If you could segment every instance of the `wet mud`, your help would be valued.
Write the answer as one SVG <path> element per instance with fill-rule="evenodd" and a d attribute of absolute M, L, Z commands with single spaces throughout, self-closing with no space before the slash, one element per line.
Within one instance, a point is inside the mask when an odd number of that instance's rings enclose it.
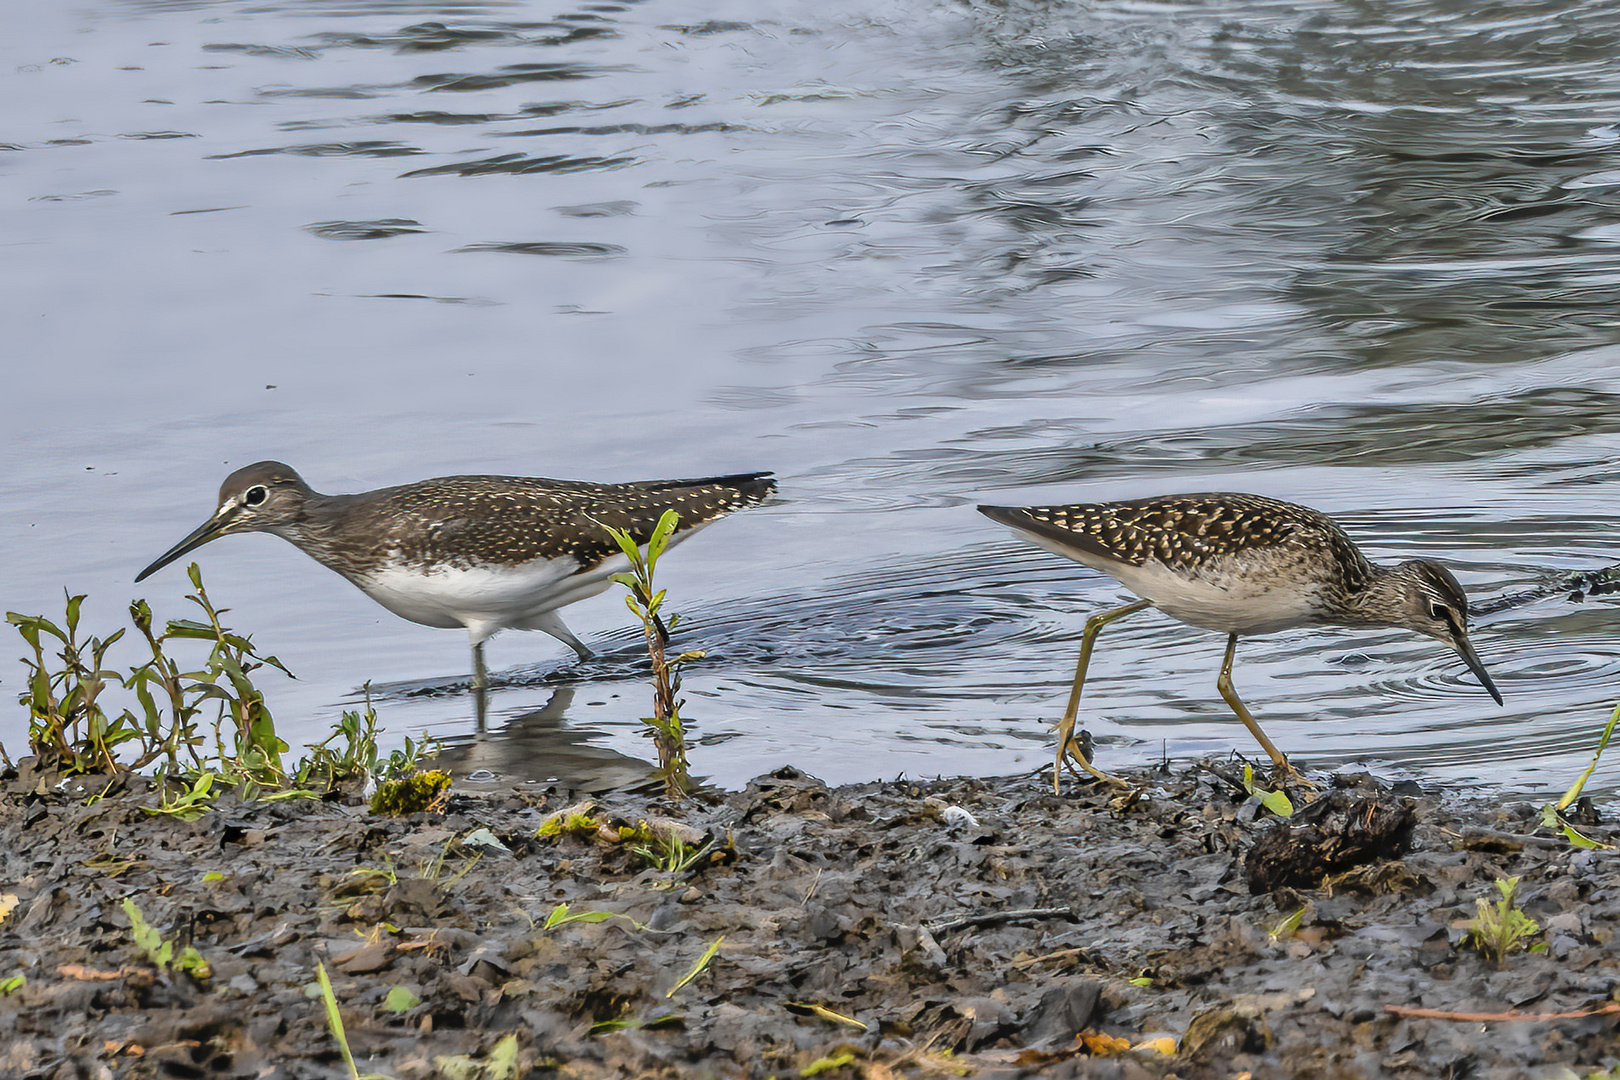
<path fill-rule="evenodd" d="M 245 804 L 228 795 L 192 822 L 148 812 L 159 800 L 144 780 L 74 779 L 30 773 L 26 765 L 0 791 L 0 1077 L 348 1077 L 317 983 L 324 965 L 359 1074 L 432 1077 L 1501 1077 L 1586 1075 L 1616 1060 L 1620 864 L 1609 850 L 1578 850 L 1540 826 L 1537 808 L 1499 799 L 1471 802 L 1349 776 L 1286 826 L 1238 789 L 1219 763 L 1137 776 L 1141 791 L 1124 801 L 1072 782 L 1059 798 L 1045 775 L 828 787 L 791 769 L 758 778 L 746 790 L 674 805 L 642 795 L 504 791 L 453 794 L 443 812 L 379 818 L 357 796 Z M 1501 964 L 1467 943 L 1467 922 L 1507 877 L 1520 876 L 1517 905 L 1538 927 Z M 206 977 L 155 961 L 126 914 L 126 897 L 177 956 L 189 945 L 208 966 Z M 652 866 L 636 848 L 655 849 L 672 868 Z"/>

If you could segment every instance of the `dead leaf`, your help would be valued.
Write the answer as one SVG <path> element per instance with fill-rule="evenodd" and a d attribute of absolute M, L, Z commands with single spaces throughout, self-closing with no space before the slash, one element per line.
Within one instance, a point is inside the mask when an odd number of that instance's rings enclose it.
<path fill-rule="evenodd" d="M 57 972 L 65 977 L 83 981 L 112 981 L 121 978 L 125 972 L 123 968 L 112 971 L 91 968 L 77 964 L 65 964 L 58 967 Z"/>
<path fill-rule="evenodd" d="M 1127 1039 L 1092 1031 L 1080 1032 L 1076 1037 L 1079 1043 L 1086 1053 L 1095 1057 L 1107 1057 L 1126 1052 L 1131 1049 L 1131 1042 Z"/>

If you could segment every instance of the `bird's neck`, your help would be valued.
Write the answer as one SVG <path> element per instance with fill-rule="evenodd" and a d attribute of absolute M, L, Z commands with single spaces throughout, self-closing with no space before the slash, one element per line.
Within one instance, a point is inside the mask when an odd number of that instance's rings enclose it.
<path fill-rule="evenodd" d="M 363 569 L 367 553 L 357 549 L 356 538 L 365 534 L 346 528 L 354 496 L 326 495 L 311 491 L 307 494 L 295 516 L 269 530 L 287 540 L 327 567 L 353 580 Z"/>
<path fill-rule="evenodd" d="M 1366 576 L 1360 587 L 1346 590 L 1342 606 L 1334 622 L 1341 625 L 1368 627 L 1381 627 L 1401 625 L 1406 595 L 1410 587 L 1408 576 L 1401 567 L 1368 563 Z"/>

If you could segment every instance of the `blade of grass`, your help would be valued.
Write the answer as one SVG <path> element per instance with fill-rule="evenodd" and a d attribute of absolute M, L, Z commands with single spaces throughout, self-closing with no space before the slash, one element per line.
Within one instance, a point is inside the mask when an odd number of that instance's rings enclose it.
<path fill-rule="evenodd" d="M 666 999 L 671 997 L 700 974 L 717 953 L 724 940 L 724 934 L 713 940 L 687 973 L 666 993 Z"/>
<path fill-rule="evenodd" d="M 345 1030 L 331 982 L 323 963 L 317 963 L 317 975 L 330 1031 L 338 1045 L 343 1059 L 352 1080 L 362 1080 L 358 1070 L 347 1040 Z"/>
<path fill-rule="evenodd" d="M 1618 703 L 1601 735 L 1590 764 L 1553 808 L 1558 811 L 1564 810 L 1578 799 L 1585 785 L 1594 773 L 1600 758 L 1611 738 L 1620 719 L 1620 705 Z"/>

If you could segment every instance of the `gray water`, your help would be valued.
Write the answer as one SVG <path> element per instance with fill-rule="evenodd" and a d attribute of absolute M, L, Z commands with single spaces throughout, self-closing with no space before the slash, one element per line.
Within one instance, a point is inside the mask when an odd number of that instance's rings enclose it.
<path fill-rule="evenodd" d="M 133 574 L 204 518 L 227 471 L 267 456 L 291 462 L 320 491 L 352 491 L 461 471 L 622 480 L 774 468 L 781 499 L 712 527 L 668 560 L 663 581 L 688 620 L 682 644 L 710 651 L 686 676 L 696 769 L 727 785 L 788 762 L 833 780 L 1030 769 L 1046 761 L 1084 617 L 1125 597 L 1110 579 L 1021 544 L 972 511 L 972 504 L 1083 501 L 1208 489 L 1255 490 L 1335 514 L 1375 557 L 1438 556 L 1480 598 L 1620 558 L 1620 368 L 1620 11 L 1604 4 L 1011 2 L 738 0 L 627 3 L 92 0 L 30 7 L 0 40 L 0 260 L 6 347 L 0 549 L 4 608 L 60 613 L 63 589 L 87 593 L 86 624 L 110 631 L 136 595 L 170 618 L 186 614 L 181 566 L 134 587 Z M 1404 632 L 1298 631 L 1244 642 L 1235 680 L 1274 741 L 1311 767 L 1354 762 L 1466 784 L 1561 791 L 1584 764 L 1620 688 L 1620 612 L 1598 598 L 1517 608 L 1476 627 L 1475 643 L 1508 701 L 1498 709 L 1443 646 Z M 398 621 L 280 539 L 233 536 L 197 552 L 213 598 L 299 677 L 264 679 L 284 734 L 294 745 L 320 738 L 368 680 L 391 739 L 425 732 L 458 742 L 470 729 L 465 636 Z M 1255 747 L 1213 691 L 1223 640 L 1149 613 L 1109 629 L 1094 665 L 1084 717 L 1107 767 Z M 567 620 L 604 658 L 582 668 L 546 636 L 507 632 L 491 642 L 496 729 L 527 716 L 616 765 L 649 755 L 637 726 L 650 698 L 621 598 L 608 594 L 568 609 Z M 548 735 L 497 745 L 496 768 L 546 775 Z M 25 714 L 0 711 L 0 741 L 19 751 Z M 22 642 L 12 639 L 0 692 L 20 689 Z"/>

